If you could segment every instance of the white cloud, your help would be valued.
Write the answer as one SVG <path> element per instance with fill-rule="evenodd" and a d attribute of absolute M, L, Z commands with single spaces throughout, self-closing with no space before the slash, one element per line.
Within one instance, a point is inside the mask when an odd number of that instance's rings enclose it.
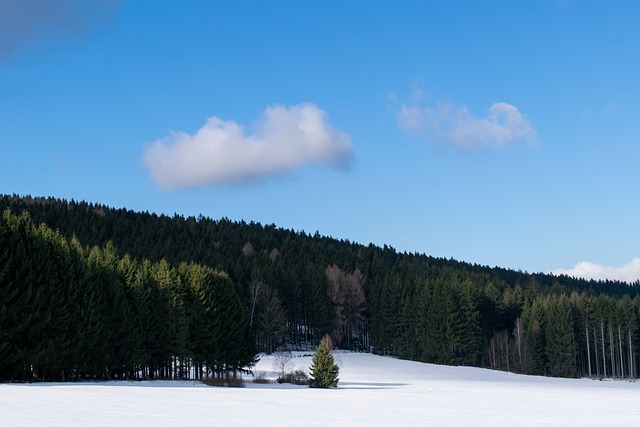
<path fill-rule="evenodd" d="M 260 181 L 276 175 L 281 175 L 309 164 L 320 164 L 339 169 L 348 168 L 352 157 L 352 148 L 349 135 L 328 125 L 325 112 L 313 104 L 308 103 L 288 107 L 277 105 L 266 108 L 263 116 L 252 128 L 252 132 L 247 134 L 244 127 L 233 121 L 214 117 L 207 119 L 206 124 L 192 135 L 182 132 L 173 133 L 170 137 L 155 141 L 145 152 L 143 161 L 154 181 L 162 188 L 166 189 L 243 183 Z"/>
<path fill-rule="evenodd" d="M 455 107 L 444 104 L 438 104 L 434 106 L 422 107 L 415 103 L 402 105 L 397 117 L 399 125 L 405 130 L 413 134 L 425 137 L 429 141 L 439 141 L 456 148 L 466 150 L 475 150 L 496 147 L 502 147 L 524 141 L 532 143 L 536 142 L 536 132 L 526 117 L 521 114 L 517 107 L 502 101 L 491 105 L 488 116 L 476 119 L 466 107 Z M 424 95 L 420 92 L 420 98 Z"/>
<path fill-rule="evenodd" d="M 10 58 L 18 51 L 25 46 L 43 40 L 48 40 L 53 35 L 65 35 L 69 33 L 82 33 L 98 22 L 110 17 L 119 5 L 120 0 L 12 0 L 0 0 L 0 60 L 5 60 Z"/>
<path fill-rule="evenodd" d="M 572 269 L 554 269 L 551 274 L 560 275 L 566 275 L 579 278 L 599 280 L 616 280 L 631 283 L 640 280 L 640 258 L 634 258 L 631 262 L 620 267 L 608 267 L 600 264 L 596 264 L 586 261 L 579 262 Z"/>

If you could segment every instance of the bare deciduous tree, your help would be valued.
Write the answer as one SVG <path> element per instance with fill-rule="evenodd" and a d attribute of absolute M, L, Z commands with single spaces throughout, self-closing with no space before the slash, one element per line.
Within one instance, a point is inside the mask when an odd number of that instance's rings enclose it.
<path fill-rule="evenodd" d="M 265 283 L 260 280 L 252 279 L 249 284 L 250 310 L 250 327 L 253 327 L 253 325 L 256 308 L 258 301 L 258 296 Z"/>
<path fill-rule="evenodd" d="M 366 340 L 366 330 L 365 326 L 366 318 L 365 314 L 366 306 L 366 300 L 364 292 L 365 277 L 359 269 L 350 274 L 344 272 L 334 264 L 326 268 L 325 273 L 328 285 L 328 294 L 334 308 L 334 318 L 336 329 L 348 347 L 354 346 L 353 337 L 357 338 L 362 346 Z"/>
<path fill-rule="evenodd" d="M 270 260 L 273 262 L 275 262 L 281 255 L 280 251 L 276 248 L 274 247 L 271 251 L 269 255 Z"/>
<path fill-rule="evenodd" d="M 291 351 L 280 351 L 275 353 L 273 364 L 273 368 L 278 372 L 279 378 L 285 378 L 286 374 L 293 370 L 293 356 Z"/>
<path fill-rule="evenodd" d="M 248 257 L 252 256 L 254 254 L 254 250 L 253 245 L 249 242 L 247 241 L 243 246 L 241 250 L 243 256 Z"/>
<path fill-rule="evenodd" d="M 253 328 L 259 340 L 263 343 L 265 352 L 269 354 L 273 351 L 274 344 L 278 342 L 284 332 L 286 327 L 286 321 L 283 307 L 275 289 L 262 281 L 257 279 L 252 279 L 249 285 L 249 309 L 250 327 Z"/>

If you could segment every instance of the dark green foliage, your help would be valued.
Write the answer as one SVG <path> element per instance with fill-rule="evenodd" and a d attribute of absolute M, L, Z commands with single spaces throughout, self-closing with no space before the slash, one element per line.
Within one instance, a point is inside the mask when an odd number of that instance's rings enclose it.
<path fill-rule="evenodd" d="M 429 306 L 426 316 L 425 328 L 426 338 L 426 344 L 422 351 L 424 360 L 441 364 L 460 364 L 460 352 L 462 345 L 462 338 L 465 332 L 460 308 L 454 291 L 448 283 L 437 282 L 425 288 L 430 291 L 423 293 L 425 304 Z"/>
<path fill-rule="evenodd" d="M 530 362 L 529 372 L 536 375 L 545 375 L 547 370 L 546 353 L 546 335 L 543 325 L 548 324 L 544 318 L 543 297 L 537 297 L 532 304 L 530 308 L 526 307 L 523 317 L 527 319 L 525 325 L 527 346 L 529 350 L 530 354 L 529 358 Z"/>
<path fill-rule="evenodd" d="M 325 334 L 331 334 L 342 347 L 432 362 L 486 367 L 542 375 L 638 378 L 640 283 L 601 282 L 491 268 L 418 254 L 399 253 L 389 246 L 364 245 L 249 222 L 140 213 L 82 202 L 15 196 L 0 196 L 0 209 L 7 209 L 0 224 L 0 379 L 11 380 L 95 378 L 168 378 L 188 376 L 194 366 L 197 375 L 222 376 L 252 362 L 255 350 L 270 351 L 283 347 L 309 349 Z M 252 299 L 252 285 L 257 280 L 270 290 Z"/>
<path fill-rule="evenodd" d="M 545 304 L 545 316 L 544 323 L 545 327 L 546 349 L 546 357 L 548 365 L 548 374 L 552 376 L 563 377 L 570 377 L 575 375 L 575 346 L 573 338 L 574 330 L 574 322 L 571 304 L 566 296 L 563 294 L 558 298 L 547 297 Z"/>
<path fill-rule="evenodd" d="M 255 352 L 240 299 L 229 277 L 210 268 L 191 264 L 181 269 L 182 275 L 166 262 L 134 261 L 129 257 L 119 257 L 113 245 L 108 244 L 103 248 L 83 249 L 75 238 L 69 241 L 45 226 L 34 227 L 27 213 L 16 217 L 7 210 L 3 213 L 0 228 L 0 380 L 18 381 L 84 379 L 172 378 L 187 376 L 193 365 L 199 377 L 203 367 L 219 376 L 235 377 L 237 371 L 254 363 Z"/>
<path fill-rule="evenodd" d="M 481 362 L 484 343 L 484 339 L 481 324 L 481 313 L 478 307 L 480 300 L 480 293 L 470 280 L 466 280 L 461 286 L 459 298 L 462 333 L 460 339 L 458 349 L 460 360 L 460 364 L 470 366 L 479 366 Z"/>
<path fill-rule="evenodd" d="M 312 361 L 310 372 L 309 386 L 313 388 L 333 388 L 337 387 L 338 381 L 339 368 L 335 363 L 334 359 L 331 353 L 331 340 L 328 335 L 322 339 L 315 352 Z"/>

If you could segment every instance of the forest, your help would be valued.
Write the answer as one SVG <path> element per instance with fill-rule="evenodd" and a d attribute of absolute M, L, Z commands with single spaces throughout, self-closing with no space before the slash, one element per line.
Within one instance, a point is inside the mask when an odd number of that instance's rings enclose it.
<path fill-rule="evenodd" d="M 137 212 L 90 203 L 29 196 L 3 195 L 0 204 L 0 381 L 182 378 L 208 376 L 230 378 L 240 370 L 250 368 L 258 352 L 285 349 L 311 349 L 327 332 L 341 348 L 440 364 L 476 366 L 513 372 L 563 377 L 638 378 L 640 318 L 640 283 L 593 281 L 477 265 L 415 253 L 402 253 L 389 246 L 368 245 L 251 222 Z"/>

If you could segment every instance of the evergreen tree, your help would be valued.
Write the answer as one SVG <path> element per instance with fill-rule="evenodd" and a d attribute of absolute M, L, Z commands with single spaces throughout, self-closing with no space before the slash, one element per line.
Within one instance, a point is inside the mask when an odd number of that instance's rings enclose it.
<path fill-rule="evenodd" d="M 482 332 L 480 317 L 480 312 L 478 309 L 478 301 L 480 300 L 479 291 L 469 278 L 462 285 L 460 296 L 460 309 L 462 317 L 463 331 L 459 348 L 461 359 L 461 364 L 471 366 L 478 366 L 482 356 L 482 347 L 484 339 Z"/>
<path fill-rule="evenodd" d="M 231 373 L 254 359 L 253 346 L 285 342 L 301 347 L 329 333 L 344 347 L 368 349 L 413 360 L 491 367 L 530 374 L 638 378 L 640 360 L 640 283 L 597 281 L 524 273 L 415 254 L 399 253 L 389 246 L 364 245 L 251 222 L 140 213 L 82 202 L 0 195 L 0 282 L 0 380 L 40 380 L 185 376 L 193 372 Z M 272 285 L 275 297 L 249 304 L 245 314 L 240 301 L 250 301 L 252 276 Z M 282 328 L 264 327 L 263 307 L 279 300 L 278 311 Z"/>
<path fill-rule="evenodd" d="M 546 343 L 546 357 L 549 375 L 560 377 L 570 377 L 575 375 L 575 347 L 573 339 L 573 327 L 572 308 L 567 296 L 563 294 L 559 297 L 551 296 L 545 301 L 545 313 L 543 325 L 545 333 Z"/>
<path fill-rule="evenodd" d="M 339 369 L 335 362 L 331 352 L 332 342 L 330 337 L 327 334 L 321 341 L 316 350 L 313 357 L 310 372 L 311 376 L 309 385 L 313 388 L 333 388 L 337 387 Z"/>
<path fill-rule="evenodd" d="M 527 358 L 530 364 L 528 373 L 535 375 L 546 375 L 545 336 L 543 326 L 544 317 L 543 302 L 544 298 L 539 296 L 530 304 L 525 305 L 522 315 L 523 323 L 525 330 L 525 342 L 528 353 Z"/>
<path fill-rule="evenodd" d="M 442 364 L 455 365 L 460 362 L 459 351 L 461 347 L 461 338 L 464 333 L 464 325 L 455 290 L 448 282 L 436 282 L 431 285 L 430 306 L 427 314 L 426 323 L 426 328 L 427 344 L 424 350 L 425 361 Z"/>
<path fill-rule="evenodd" d="M 313 342 L 318 342 L 322 337 L 330 332 L 332 328 L 332 307 L 326 289 L 326 285 L 324 277 L 319 268 L 315 268 L 313 264 L 309 262 L 305 270 L 306 276 L 305 278 L 308 282 L 311 288 L 308 296 L 309 300 L 309 312 L 307 315 L 309 330 Z"/>

